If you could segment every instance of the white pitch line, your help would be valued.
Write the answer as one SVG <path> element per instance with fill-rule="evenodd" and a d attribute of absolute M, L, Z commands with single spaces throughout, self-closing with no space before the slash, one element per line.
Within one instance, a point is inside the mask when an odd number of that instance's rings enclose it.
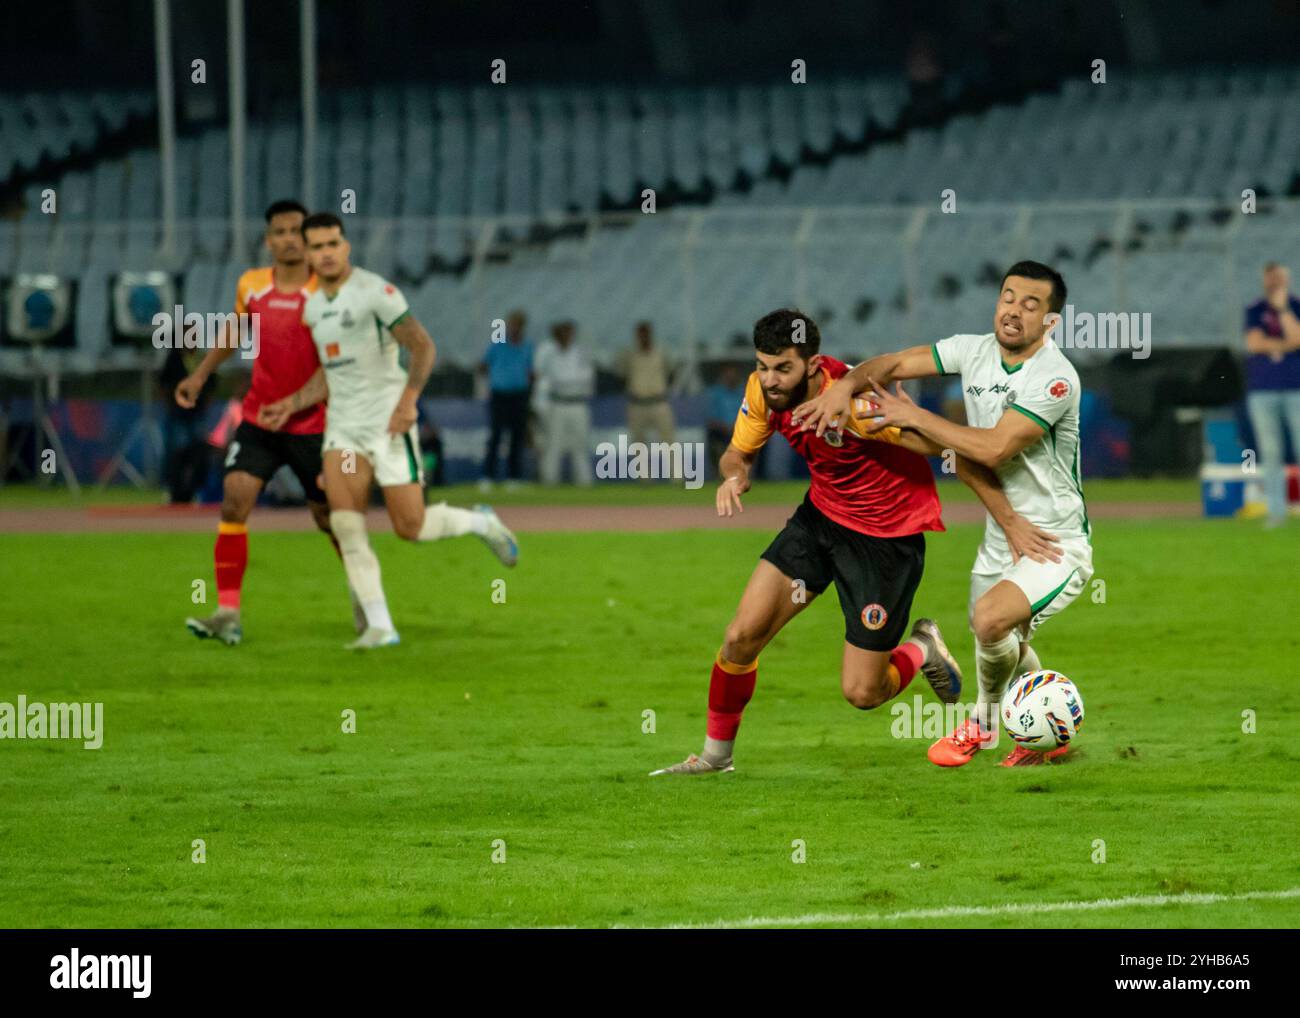
<path fill-rule="evenodd" d="M 939 908 L 909 910 L 890 913 L 827 913 L 778 918 L 752 917 L 735 920 L 718 920 L 702 924 L 674 924 L 666 927 L 672 929 L 750 928 L 801 926 L 805 925 L 862 923 L 881 924 L 911 920 L 968 918 L 985 916 L 1032 915 L 1060 912 L 1095 911 L 1128 907 L 1157 907 L 1169 905 L 1199 905 L 1257 900 L 1276 900 L 1300 898 L 1300 887 L 1277 891 L 1256 891 L 1230 895 L 1214 893 L 1186 893 L 1179 895 L 1153 895 L 1079 901 L 1016 903 L 993 906 L 950 906 Z"/>

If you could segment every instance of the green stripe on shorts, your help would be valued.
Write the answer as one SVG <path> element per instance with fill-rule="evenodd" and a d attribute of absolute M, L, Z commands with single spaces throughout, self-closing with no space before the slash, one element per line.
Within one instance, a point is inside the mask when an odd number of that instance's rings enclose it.
<path fill-rule="evenodd" d="M 402 436 L 404 443 L 407 455 L 411 483 L 419 483 L 419 474 L 417 462 L 417 458 L 415 454 L 413 444 L 409 434 L 403 432 Z"/>
<path fill-rule="evenodd" d="M 1039 601 L 1031 606 L 1031 616 L 1035 615 L 1048 605 L 1067 585 L 1078 571 L 1077 566 L 1067 577 L 1065 581 L 1054 590 Z"/>

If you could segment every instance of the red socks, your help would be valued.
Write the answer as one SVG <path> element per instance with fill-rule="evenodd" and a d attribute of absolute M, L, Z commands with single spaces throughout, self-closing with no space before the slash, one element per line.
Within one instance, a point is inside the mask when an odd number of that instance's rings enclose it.
<path fill-rule="evenodd" d="M 886 677 L 891 689 L 889 696 L 891 699 L 904 691 L 924 661 L 924 651 L 916 643 L 906 642 L 897 647 L 891 652 L 886 673 Z"/>
<path fill-rule="evenodd" d="M 738 665 L 726 660 L 720 651 L 713 666 L 709 692 L 706 735 L 710 738 L 721 741 L 730 741 L 735 739 L 743 711 L 753 694 L 756 682 L 758 661 L 745 665 Z"/>
<path fill-rule="evenodd" d="M 239 609 L 243 575 L 247 564 L 248 551 L 247 524 L 221 522 L 214 548 L 214 559 L 218 593 L 218 603 L 221 608 Z"/>

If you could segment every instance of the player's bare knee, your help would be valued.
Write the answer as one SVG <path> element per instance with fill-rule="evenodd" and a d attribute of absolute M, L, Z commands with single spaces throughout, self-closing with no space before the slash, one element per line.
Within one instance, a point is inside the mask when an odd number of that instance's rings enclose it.
<path fill-rule="evenodd" d="M 244 492 L 225 490 L 223 494 L 223 498 L 221 506 L 221 521 L 227 523 L 245 523 L 256 500 L 255 496 L 250 497 Z"/>
<path fill-rule="evenodd" d="M 870 710 L 882 705 L 889 699 L 887 689 L 882 681 L 867 680 L 845 681 L 842 686 L 842 691 L 846 701 L 859 710 Z"/>
<path fill-rule="evenodd" d="M 739 620 L 734 620 L 728 625 L 724 638 L 722 654 L 728 661 L 739 664 L 747 664 L 753 661 L 762 649 L 762 635 L 757 628 Z"/>
<path fill-rule="evenodd" d="M 418 541 L 423 522 L 422 517 L 401 517 L 393 520 L 394 533 L 400 538 L 413 542 Z"/>
<path fill-rule="evenodd" d="M 973 614 L 971 625 L 974 634 L 978 642 L 985 644 L 999 643 L 1011 631 L 1013 623 L 991 608 L 982 608 L 977 604 Z"/>

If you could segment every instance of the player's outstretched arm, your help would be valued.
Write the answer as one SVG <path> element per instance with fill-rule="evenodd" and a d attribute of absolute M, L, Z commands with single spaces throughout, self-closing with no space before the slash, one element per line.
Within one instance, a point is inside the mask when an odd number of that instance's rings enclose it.
<path fill-rule="evenodd" d="M 257 424 L 267 430 L 278 431 L 293 414 L 313 405 L 326 401 L 328 397 L 328 387 L 324 368 L 319 366 L 305 384 L 298 390 L 284 398 L 259 408 Z"/>
<path fill-rule="evenodd" d="M 200 393 L 210 377 L 238 348 L 231 334 L 234 328 L 228 319 L 223 322 L 221 337 L 215 346 L 207 352 L 193 372 L 188 375 L 177 384 L 174 395 L 177 404 L 187 409 L 191 409 L 195 406 Z"/>
<path fill-rule="evenodd" d="M 744 512 L 740 497 L 750 489 L 750 472 L 756 455 L 744 452 L 730 443 L 719 461 L 720 482 L 716 495 L 716 507 L 719 516 L 731 517 L 736 512 Z"/>
<path fill-rule="evenodd" d="M 958 454 L 955 462 L 957 475 L 978 497 L 994 520 L 1004 531 L 1015 563 L 1024 555 L 1037 562 L 1060 562 L 1059 538 L 1033 525 L 1013 509 L 997 476 L 990 468 Z"/>
<path fill-rule="evenodd" d="M 412 314 L 407 313 L 391 327 L 393 338 L 410 353 L 407 384 L 390 419 L 388 430 L 389 434 L 403 434 L 415 424 L 418 417 L 417 401 L 433 369 L 436 359 L 436 349 L 433 341 L 425 328 Z"/>
<path fill-rule="evenodd" d="M 874 429 L 894 426 L 916 430 L 942 447 L 990 468 L 996 468 L 1044 437 L 1046 429 L 1020 413 L 1006 411 L 993 428 L 980 428 L 956 424 L 915 404 L 899 384 L 892 395 L 879 384 L 873 385 L 871 399 L 877 407 L 869 413 L 876 421 Z"/>
<path fill-rule="evenodd" d="M 816 434 L 820 437 L 828 427 L 842 427 L 849 419 L 853 395 L 869 390 L 872 379 L 885 386 L 896 380 L 933 376 L 938 372 L 930 346 L 917 346 L 900 351 L 879 355 L 856 366 L 826 389 L 822 394 L 803 403 L 792 412 L 792 420 L 796 423 L 802 422 L 802 430 L 816 429 Z"/>

